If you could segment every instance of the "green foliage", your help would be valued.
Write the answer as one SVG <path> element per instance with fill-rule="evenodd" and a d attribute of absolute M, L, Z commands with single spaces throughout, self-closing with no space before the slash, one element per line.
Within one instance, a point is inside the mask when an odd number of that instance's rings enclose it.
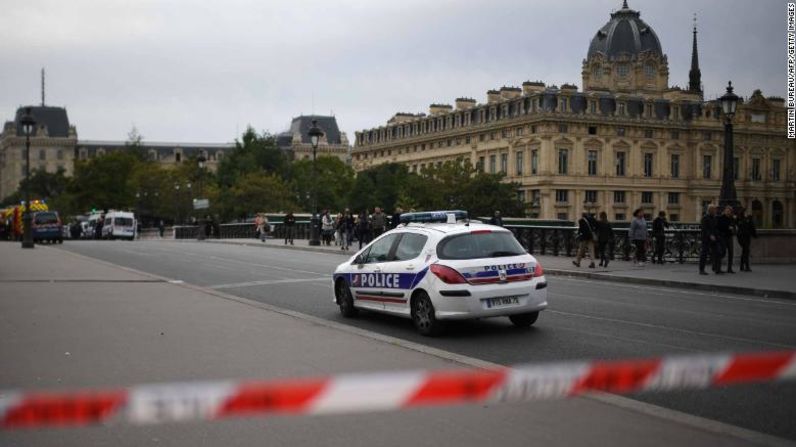
<path fill-rule="evenodd" d="M 240 141 L 236 141 L 236 149 L 226 155 L 220 163 L 218 170 L 218 179 L 220 184 L 225 187 L 231 187 L 241 175 L 262 171 L 279 175 L 284 175 L 288 166 L 288 161 L 283 153 L 277 146 L 275 137 L 265 132 L 259 136 L 253 128 L 249 127 L 243 135 Z"/>
<path fill-rule="evenodd" d="M 279 176 L 273 174 L 253 172 L 241 176 L 225 195 L 225 202 L 230 203 L 232 212 L 236 217 L 244 218 L 256 212 L 277 211 L 284 212 L 295 208 L 296 204 L 293 199 L 293 195 L 288 186 Z"/>
<path fill-rule="evenodd" d="M 406 166 L 394 163 L 379 165 L 358 173 L 349 197 L 349 202 L 353 209 L 360 210 L 367 209 L 371 211 L 377 206 L 389 211 L 394 209 L 401 199 L 407 197 L 407 191 L 415 190 L 416 182 L 415 176 L 410 174 Z"/>
<path fill-rule="evenodd" d="M 74 196 L 74 204 L 77 209 L 87 209 L 131 208 L 135 203 L 135 193 L 129 187 L 129 183 L 137 164 L 141 163 L 135 154 L 128 152 L 116 151 L 85 161 L 79 160 L 75 161 L 75 167 L 74 176 L 67 189 Z"/>
<path fill-rule="evenodd" d="M 322 156 L 317 158 L 317 165 L 314 171 L 312 160 L 306 159 L 295 161 L 290 168 L 289 182 L 296 202 L 302 210 L 310 212 L 313 204 L 311 199 L 313 191 L 317 193 L 317 204 L 319 209 L 342 210 L 347 206 L 348 195 L 354 183 L 354 170 L 336 157 Z"/>

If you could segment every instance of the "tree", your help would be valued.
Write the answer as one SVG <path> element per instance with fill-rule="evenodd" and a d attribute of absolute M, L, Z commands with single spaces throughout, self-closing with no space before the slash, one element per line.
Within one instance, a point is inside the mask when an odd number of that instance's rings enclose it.
<path fill-rule="evenodd" d="M 135 156 L 138 160 L 143 161 L 148 159 L 145 149 L 143 145 L 143 137 L 134 125 L 128 133 L 128 138 L 125 144 L 127 151 Z"/>
<path fill-rule="evenodd" d="M 354 171 L 337 157 L 322 156 L 317 158 L 317 166 L 313 176 L 313 162 L 309 159 L 298 160 L 292 163 L 289 177 L 290 185 L 297 203 L 303 211 L 311 211 L 312 197 L 313 190 L 317 193 L 317 203 L 320 209 L 327 208 L 334 211 L 340 211 L 348 206 L 347 199 L 354 183 Z"/>
<path fill-rule="evenodd" d="M 130 179 L 138 162 L 136 155 L 124 151 L 117 151 L 85 161 L 79 159 L 75 163 L 74 176 L 67 189 L 74 197 L 75 207 L 82 210 L 94 209 L 131 208 L 135 205 L 135 191 L 131 188 Z"/>
<path fill-rule="evenodd" d="M 259 172 L 241 175 L 235 184 L 229 189 L 225 199 L 230 204 L 233 214 L 240 218 L 244 218 L 254 213 L 261 212 L 284 212 L 288 210 L 295 209 L 296 205 L 289 187 L 278 175 Z"/>
<path fill-rule="evenodd" d="M 288 163 L 284 153 L 278 148 L 275 137 L 264 131 L 260 136 L 253 128 L 248 127 L 241 140 L 236 142 L 236 147 L 220 162 L 218 170 L 218 179 L 220 184 L 225 187 L 229 187 L 236 183 L 239 176 L 259 171 L 281 175 L 286 174 Z"/>
<path fill-rule="evenodd" d="M 395 209 L 401 197 L 405 197 L 405 193 L 414 180 L 405 165 L 394 163 L 388 163 L 373 167 L 358 173 L 349 197 L 349 201 L 353 209 L 360 210 L 366 209 L 371 210 L 377 206 L 389 211 Z"/>

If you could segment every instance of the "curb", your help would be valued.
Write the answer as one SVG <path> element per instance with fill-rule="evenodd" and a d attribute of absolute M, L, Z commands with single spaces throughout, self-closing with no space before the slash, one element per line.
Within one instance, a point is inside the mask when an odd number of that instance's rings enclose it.
<path fill-rule="evenodd" d="M 743 295 L 750 295 L 763 298 L 774 298 L 790 300 L 796 300 L 796 292 L 725 285 L 719 285 L 670 280 L 624 276 L 601 273 L 576 271 L 572 270 L 545 268 L 545 273 L 556 276 L 635 284 L 694 290 L 710 292 L 729 293 Z M 306 246 L 290 246 L 262 243 L 237 243 L 217 239 L 203 241 L 209 243 L 243 246 L 295 250 L 343 256 L 350 256 L 357 251 L 344 252 Z M 196 240 L 184 240 L 194 242 Z"/>

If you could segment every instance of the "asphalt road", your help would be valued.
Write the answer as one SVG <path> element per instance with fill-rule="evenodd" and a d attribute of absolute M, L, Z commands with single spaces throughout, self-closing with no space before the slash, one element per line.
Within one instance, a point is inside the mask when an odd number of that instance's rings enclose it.
<path fill-rule="evenodd" d="M 192 284 L 218 289 L 231 294 L 500 364 L 592 358 L 615 359 L 682 353 L 751 350 L 796 349 L 796 302 L 595 281 L 549 277 L 549 306 L 532 329 L 515 329 L 506 318 L 452 323 L 442 338 L 428 338 L 417 335 L 410 320 L 364 312 L 356 319 L 343 319 L 331 299 L 330 271 L 346 258 L 339 255 L 268 248 L 185 242 L 149 241 L 123 242 L 77 241 L 64 243 L 63 249 Z M 639 400 L 796 441 L 796 384 L 768 384 L 719 389 L 633 396 Z"/>

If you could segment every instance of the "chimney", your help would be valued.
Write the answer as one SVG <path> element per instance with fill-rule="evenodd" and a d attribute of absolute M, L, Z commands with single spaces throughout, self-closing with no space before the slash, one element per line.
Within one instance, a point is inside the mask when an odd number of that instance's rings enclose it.
<path fill-rule="evenodd" d="M 500 91 L 496 90 L 489 90 L 487 93 L 487 103 L 491 104 L 497 102 L 501 99 L 501 95 Z"/>
<path fill-rule="evenodd" d="M 475 107 L 476 103 L 476 99 L 461 97 L 456 99 L 455 104 L 455 108 L 460 111 L 469 109 Z"/>
<path fill-rule="evenodd" d="M 500 94 L 503 99 L 512 99 L 522 96 L 522 90 L 518 87 L 507 87 L 505 86 L 500 89 Z"/>
<path fill-rule="evenodd" d="M 451 105 L 445 104 L 431 104 L 429 107 L 429 114 L 433 116 L 436 115 L 443 114 L 449 112 L 453 109 Z"/>
<path fill-rule="evenodd" d="M 565 91 L 572 93 L 577 92 L 578 88 L 576 85 L 567 83 L 563 83 L 565 84 L 562 84 L 560 90 Z"/>
<path fill-rule="evenodd" d="M 538 81 L 534 82 L 530 81 L 527 81 L 522 84 L 523 93 L 527 95 L 525 96 L 543 92 L 545 88 L 545 83 Z"/>

